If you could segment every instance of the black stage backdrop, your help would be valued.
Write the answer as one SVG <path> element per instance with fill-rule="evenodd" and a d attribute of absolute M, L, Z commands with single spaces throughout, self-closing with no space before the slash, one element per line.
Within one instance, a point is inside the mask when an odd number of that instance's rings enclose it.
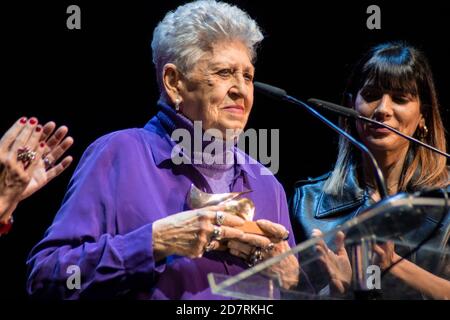
<path fill-rule="evenodd" d="M 84 150 L 97 138 L 109 132 L 126 128 L 143 126 L 155 112 L 155 103 L 158 97 L 154 70 L 151 60 L 150 43 L 153 29 L 168 10 L 174 9 L 185 1 L 74 1 L 21 1 L 1 5 L 2 83 L 0 129 L 2 133 L 20 116 L 37 116 L 41 122 L 52 120 L 68 126 L 76 142 L 71 152 L 76 160 L 65 173 L 31 198 L 22 203 L 15 213 L 15 227 L 9 235 L 0 239 L 0 298 L 26 299 L 25 285 L 26 271 L 25 260 L 32 246 L 38 242 L 51 222 L 60 205 L 70 178 Z M 350 67 L 363 52 L 372 45 L 389 40 L 406 40 L 424 50 L 432 65 L 443 111 L 445 126 L 449 125 L 449 52 L 447 48 L 449 12 L 443 1 L 393 1 L 389 2 L 371 1 L 248 1 L 228 1 L 239 6 L 259 22 L 266 36 L 261 47 L 256 65 L 256 80 L 271 83 L 286 89 L 289 93 L 302 99 L 313 97 L 336 102 L 340 101 Z M 295 180 L 322 174 L 331 168 L 336 154 L 336 137 L 332 132 L 301 109 L 257 95 L 247 128 L 280 129 L 280 165 L 277 177 L 290 195 Z M 81 9 L 81 30 L 68 30 L 66 26 L 67 6 L 77 4 Z M 377 4 L 381 10 L 381 30 L 369 30 L 366 25 L 368 5 Z"/>

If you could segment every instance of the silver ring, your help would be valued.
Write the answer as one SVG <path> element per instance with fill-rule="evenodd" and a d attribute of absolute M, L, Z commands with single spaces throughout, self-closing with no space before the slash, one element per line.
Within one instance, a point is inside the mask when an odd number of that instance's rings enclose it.
<path fill-rule="evenodd" d="M 273 250 L 275 245 L 273 244 L 275 243 L 268 243 L 270 244 L 266 246 L 263 250 L 263 251 L 267 253 Z"/>
<path fill-rule="evenodd" d="M 47 158 L 49 157 L 44 157 L 43 160 L 45 167 L 46 170 L 49 170 L 52 166 L 53 168 L 53 166 L 52 162 Z"/>
<path fill-rule="evenodd" d="M 214 226 L 213 232 L 211 236 L 211 240 L 219 240 L 221 239 L 222 229 L 218 226 Z"/>
<path fill-rule="evenodd" d="M 35 151 L 32 151 L 28 148 L 30 147 L 24 146 L 26 147 L 22 147 L 17 150 L 17 160 L 22 162 L 25 166 L 27 166 L 35 159 L 36 153 Z"/>
<path fill-rule="evenodd" d="M 216 224 L 220 226 L 221 225 L 224 223 L 225 217 L 224 212 L 220 211 L 216 211 Z"/>
<path fill-rule="evenodd" d="M 257 264 L 263 260 L 263 257 L 261 248 L 256 248 L 253 253 L 249 258 L 247 262 L 248 266 L 251 267 L 255 266 Z"/>

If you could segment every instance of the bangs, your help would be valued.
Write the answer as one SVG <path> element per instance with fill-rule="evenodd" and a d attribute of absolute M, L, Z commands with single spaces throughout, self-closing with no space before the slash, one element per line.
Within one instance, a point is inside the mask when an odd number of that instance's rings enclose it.
<path fill-rule="evenodd" d="M 409 62 L 409 56 L 400 54 L 402 55 L 385 55 L 387 56 L 379 55 L 374 57 L 367 62 L 364 66 L 361 79 L 365 79 L 365 83 L 360 83 L 360 88 L 367 86 L 374 87 L 385 92 L 398 92 L 404 94 L 409 94 L 416 98 L 419 95 L 417 83 L 416 74 Z"/>

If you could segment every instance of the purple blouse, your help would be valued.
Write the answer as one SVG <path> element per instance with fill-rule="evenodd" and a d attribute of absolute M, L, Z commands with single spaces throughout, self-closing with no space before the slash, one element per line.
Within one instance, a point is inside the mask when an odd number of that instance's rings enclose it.
<path fill-rule="evenodd" d="M 207 279 L 209 272 L 235 275 L 248 267 L 244 261 L 225 252 L 209 252 L 199 259 L 172 256 L 159 263 L 154 262 L 152 248 L 152 222 L 187 209 L 185 198 L 192 183 L 206 192 L 212 192 L 207 181 L 194 166 L 188 164 L 176 165 L 171 161 L 171 152 L 175 143 L 170 138 L 170 129 L 164 125 L 164 116 L 161 111 L 144 128 L 123 130 L 111 133 L 96 140 L 85 152 L 72 178 L 60 209 L 43 239 L 32 249 L 28 261 L 28 276 L 27 290 L 32 296 L 67 299 L 127 297 L 145 299 L 224 299 L 224 297 L 212 294 Z M 289 242 L 292 247 L 295 243 L 289 220 L 286 197 L 283 188 L 273 175 L 261 175 L 261 170 L 268 171 L 261 164 L 249 161 L 249 156 L 236 148 L 235 156 L 247 159 L 245 163 L 236 165 L 236 173 L 232 186 L 232 191 L 254 190 L 246 196 L 252 199 L 256 205 L 255 219 L 267 219 L 285 226 L 291 233 Z M 81 288 L 77 289 L 67 285 L 74 264 L 79 269 L 81 276 Z"/>

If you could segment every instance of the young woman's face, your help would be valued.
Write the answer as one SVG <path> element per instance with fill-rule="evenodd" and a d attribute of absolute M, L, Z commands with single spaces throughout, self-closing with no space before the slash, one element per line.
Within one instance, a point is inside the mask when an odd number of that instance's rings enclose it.
<path fill-rule="evenodd" d="M 376 88 L 367 85 L 358 92 L 355 102 L 355 110 L 364 116 L 386 124 L 409 136 L 413 136 L 419 125 L 423 128 L 424 120 L 421 111 L 419 98 L 411 95 L 400 92 L 386 92 Z M 359 136 L 367 147 L 373 151 L 397 151 L 408 147 L 408 141 L 387 129 L 359 121 L 356 126 Z"/>

